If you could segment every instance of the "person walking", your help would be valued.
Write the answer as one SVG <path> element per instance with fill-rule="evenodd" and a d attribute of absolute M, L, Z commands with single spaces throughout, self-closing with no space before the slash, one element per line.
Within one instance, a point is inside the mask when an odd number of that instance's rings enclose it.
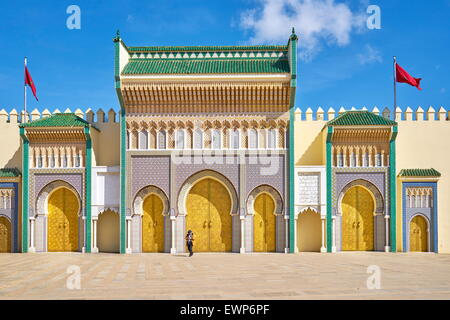
<path fill-rule="evenodd" d="M 187 234 L 185 240 L 186 238 L 186 242 L 189 252 L 189 256 L 190 258 L 193 254 L 193 243 L 194 239 L 193 232 L 190 230 L 188 230 Z"/>

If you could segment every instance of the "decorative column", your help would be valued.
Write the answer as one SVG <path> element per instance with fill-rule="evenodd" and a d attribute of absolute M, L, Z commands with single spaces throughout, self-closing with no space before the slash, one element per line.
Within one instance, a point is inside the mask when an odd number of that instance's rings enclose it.
<path fill-rule="evenodd" d="M 390 252 L 389 237 L 389 222 L 390 216 L 386 214 L 384 218 L 385 218 L 385 252 Z"/>
<path fill-rule="evenodd" d="M 242 254 L 246 253 L 245 246 L 245 216 L 241 215 L 240 217 L 241 229 L 241 240 L 240 253 Z"/>
<path fill-rule="evenodd" d="M 289 220 L 290 220 L 288 215 L 286 215 L 284 216 L 285 222 L 285 252 L 286 254 L 289 253 Z"/>
<path fill-rule="evenodd" d="M 332 219 L 332 230 L 333 228 L 332 235 L 332 248 L 331 248 L 333 253 L 336 252 L 336 216 L 333 216 Z"/>
<path fill-rule="evenodd" d="M 128 216 L 126 218 L 126 231 L 127 229 L 126 236 L 126 254 L 130 254 L 132 253 L 131 244 L 131 218 L 132 217 Z"/>
<path fill-rule="evenodd" d="M 29 252 L 32 253 L 36 252 L 35 245 L 35 239 L 34 235 L 35 229 L 35 217 L 31 217 L 29 218 L 30 222 L 30 243 Z"/>
<path fill-rule="evenodd" d="M 299 252 L 298 247 L 298 218 L 299 214 L 297 214 L 295 215 L 294 232 L 294 252 L 297 253 Z"/>
<path fill-rule="evenodd" d="M 322 253 L 326 253 L 327 251 L 325 241 L 325 217 L 321 217 L 322 234 L 322 243 L 320 251 Z"/>
<path fill-rule="evenodd" d="M 170 253 L 172 254 L 176 254 L 176 243 L 175 245 L 176 239 L 175 240 L 176 231 L 175 229 L 176 225 L 176 217 L 175 215 L 171 215 L 170 217 L 171 225 L 171 246 Z"/>
<path fill-rule="evenodd" d="M 98 253 L 99 251 L 98 247 L 97 246 L 97 241 L 98 227 L 97 229 L 98 221 L 98 217 L 93 217 L 92 220 L 92 230 L 93 240 L 92 249 L 92 253 Z"/>

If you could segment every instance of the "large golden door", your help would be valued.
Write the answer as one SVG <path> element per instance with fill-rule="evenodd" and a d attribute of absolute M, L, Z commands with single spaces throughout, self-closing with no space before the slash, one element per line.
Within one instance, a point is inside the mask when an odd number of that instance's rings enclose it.
<path fill-rule="evenodd" d="M 194 251 L 201 252 L 224 252 L 231 251 L 232 247 L 232 218 L 230 214 L 231 206 L 231 200 L 228 192 L 222 184 L 212 179 L 208 178 L 196 183 L 190 190 L 186 200 L 187 215 L 186 220 L 186 230 L 192 230 L 194 234 Z"/>
<path fill-rule="evenodd" d="M 427 252 L 428 250 L 427 227 L 427 223 L 424 217 L 420 216 L 416 216 L 411 220 L 410 225 L 410 252 Z"/>
<path fill-rule="evenodd" d="M 4 217 L 0 217 L 0 253 L 4 253 L 11 252 L 11 225 L 10 221 L 6 218 Z"/>
<path fill-rule="evenodd" d="M 163 203 L 159 196 L 151 193 L 144 201 L 143 206 L 143 210 L 144 214 L 142 220 L 142 238 L 143 242 L 142 247 L 143 252 L 164 252 L 164 224 L 163 207 Z"/>
<path fill-rule="evenodd" d="M 75 194 L 70 190 L 66 188 L 61 188 L 52 193 L 48 201 L 48 251 L 52 252 L 67 251 L 78 251 L 78 221 L 79 203 Z"/>
<path fill-rule="evenodd" d="M 98 233 L 97 237 L 98 239 L 98 248 L 100 252 L 119 253 L 120 249 L 120 227 L 119 214 L 111 210 L 107 210 L 99 215 L 97 227 Z"/>
<path fill-rule="evenodd" d="M 342 201 L 342 210 L 343 214 L 342 221 L 342 251 L 374 251 L 374 202 L 372 197 L 368 190 L 360 186 L 356 186 L 349 189 L 346 193 Z"/>
<path fill-rule="evenodd" d="M 264 193 L 257 196 L 254 203 L 254 252 L 276 252 L 276 241 L 275 236 L 276 216 L 274 215 L 275 205 L 273 199 L 267 194 Z"/>

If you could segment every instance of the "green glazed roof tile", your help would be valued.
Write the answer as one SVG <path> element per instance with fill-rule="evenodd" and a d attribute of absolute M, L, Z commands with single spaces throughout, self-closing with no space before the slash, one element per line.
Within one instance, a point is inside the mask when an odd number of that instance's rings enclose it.
<path fill-rule="evenodd" d="M 90 126 L 89 122 L 79 117 L 73 113 L 57 113 L 45 118 L 40 119 L 27 123 L 23 123 L 18 126 L 22 127 L 86 127 Z"/>
<path fill-rule="evenodd" d="M 374 113 L 367 111 L 347 111 L 342 114 L 335 119 L 332 120 L 327 123 L 328 126 L 369 126 L 373 125 L 392 126 L 397 125 L 396 122 L 374 114 Z"/>
<path fill-rule="evenodd" d="M 400 177 L 440 177 L 441 175 L 442 174 L 433 168 L 429 169 L 402 169 L 399 174 Z"/>
<path fill-rule="evenodd" d="M 4 178 L 17 177 L 21 175 L 19 169 L 15 168 L 1 168 L 0 171 L 0 178 Z"/>
<path fill-rule="evenodd" d="M 189 59 L 131 59 L 125 67 L 122 73 L 123 75 L 142 74 L 206 74 L 229 73 L 290 73 L 289 62 L 285 59 L 231 59 L 227 60 L 221 59 L 197 59 L 193 60 Z"/>
<path fill-rule="evenodd" d="M 191 52 L 208 51 L 212 52 L 223 51 L 259 51 L 266 50 L 287 51 L 289 46 L 283 45 L 261 45 L 259 46 L 148 46 L 132 47 L 128 47 L 128 52 Z"/>

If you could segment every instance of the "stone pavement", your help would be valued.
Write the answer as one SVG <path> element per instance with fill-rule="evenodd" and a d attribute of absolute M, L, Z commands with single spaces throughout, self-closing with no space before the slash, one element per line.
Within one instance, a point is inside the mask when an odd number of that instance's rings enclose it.
<path fill-rule="evenodd" d="M 397 254 L 369 252 L 347 253 L 331 254 L 308 253 L 296 254 L 215 254 L 211 253 L 197 254 L 190 258 L 183 254 L 173 256 L 168 254 L 133 254 L 129 255 L 109 254 L 57 253 L 0 254 L 0 299 L 262 299 L 450 299 L 450 255 L 438 255 L 431 253 Z M 366 283 L 369 276 L 367 269 L 371 264 L 381 267 L 381 290 L 368 290 Z M 70 265 L 79 266 L 81 271 L 81 289 L 69 290 L 66 285 L 69 275 L 66 271 Z"/>

